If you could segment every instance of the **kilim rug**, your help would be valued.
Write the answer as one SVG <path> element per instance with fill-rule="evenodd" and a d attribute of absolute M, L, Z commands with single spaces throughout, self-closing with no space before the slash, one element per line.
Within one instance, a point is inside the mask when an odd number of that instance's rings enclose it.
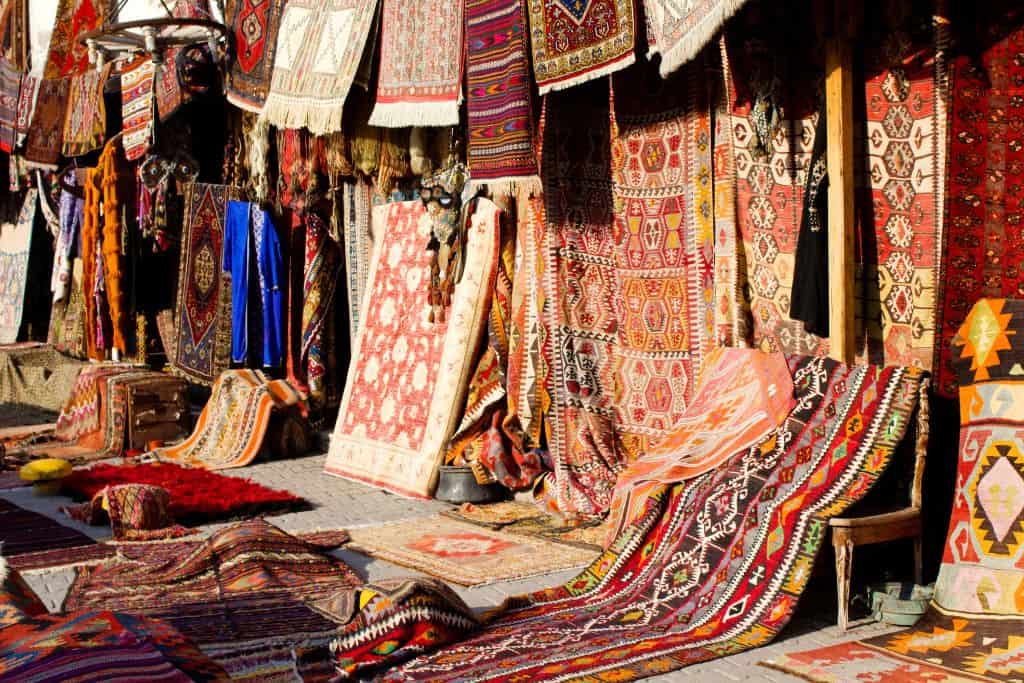
<path fill-rule="evenodd" d="M 827 521 L 863 496 L 885 469 L 892 452 L 904 435 L 918 399 L 922 374 L 912 369 L 845 366 L 822 358 L 790 357 L 796 406 L 774 435 L 753 448 L 737 452 L 720 467 L 652 496 L 644 516 L 618 537 L 589 568 L 565 585 L 511 600 L 507 611 L 470 639 L 384 674 L 384 682 L 433 680 L 488 681 L 575 679 L 636 680 L 768 643 L 786 625 L 809 578 L 815 557 L 826 536 Z"/>
<path fill-rule="evenodd" d="M 430 275 L 430 254 L 423 248 L 431 233 L 431 222 L 421 201 L 389 203 L 371 268 L 361 314 L 362 323 L 354 346 L 343 398 L 324 471 L 409 496 L 426 497 L 432 493 L 447 443 L 459 420 L 473 361 L 486 323 L 487 293 L 492 290 L 498 261 L 499 209 L 486 198 L 475 203 L 469 223 L 463 272 L 444 320 L 430 321 L 431 307 L 427 292 Z"/>
<path fill-rule="evenodd" d="M 542 2 L 527 0 L 531 33 L 532 58 L 535 77 L 541 95 L 554 90 L 561 90 L 602 77 L 628 66 L 635 61 L 636 13 L 633 0 L 581 0 L 577 2 Z"/>
<path fill-rule="evenodd" d="M 231 306 L 230 283 L 222 271 L 225 206 L 228 200 L 234 198 L 233 190 L 225 186 L 193 183 L 186 193 L 177 299 L 177 339 L 173 359 L 172 371 L 193 382 L 210 386 L 229 365 L 230 354 Z"/>
<path fill-rule="evenodd" d="M 743 7 L 747 0 L 694 0 L 678 4 L 670 0 L 643 0 L 649 35 L 649 56 L 656 53 L 661 55 L 659 70 L 663 76 L 667 76 L 698 55 L 715 37 L 725 22 Z"/>
<path fill-rule="evenodd" d="M 238 524 L 217 532 L 183 557 L 130 559 L 122 556 L 100 566 L 79 571 L 63 606 L 66 611 L 86 608 L 123 610 L 156 618 L 177 628 L 228 671 L 233 680 L 260 681 L 294 681 L 292 649 L 298 645 L 311 646 L 324 645 L 337 632 L 339 625 L 307 604 L 361 584 L 359 577 L 342 561 L 324 554 L 322 546 L 314 546 L 259 519 Z"/>
<path fill-rule="evenodd" d="M 154 122 L 154 78 L 155 68 L 151 59 L 147 56 L 126 65 L 121 72 L 122 143 L 126 159 L 131 161 L 141 158 L 151 145 Z"/>
<path fill-rule="evenodd" d="M 18 101 L 21 87 L 22 73 L 16 69 L 12 63 L 0 57 L 0 150 L 9 154 L 14 147 L 16 134 Z"/>
<path fill-rule="evenodd" d="M 367 181 L 357 178 L 353 180 L 343 180 L 343 233 L 349 319 L 350 342 L 354 342 L 360 327 L 360 311 L 366 286 L 374 243 L 374 238 L 371 223 L 371 186 Z M 383 218 L 386 214 L 385 210 L 380 211 Z"/>
<path fill-rule="evenodd" d="M 345 102 L 360 64 L 377 8 L 377 0 L 289 0 L 283 10 L 269 93 L 262 112 L 270 123 L 280 128 L 307 128 L 316 136 L 342 130 L 342 115 Z M 420 30 L 427 31 L 427 26 L 420 25 Z M 420 53 L 419 57 L 425 59 L 426 54 Z"/>
<path fill-rule="evenodd" d="M 226 87 L 228 101 L 236 106 L 249 111 L 259 112 L 262 108 L 270 85 L 278 39 L 281 16 L 286 0 L 227 0 L 225 8 L 225 24 L 234 31 L 235 47 L 235 57 L 228 71 Z"/>
<path fill-rule="evenodd" d="M 478 586 L 504 581 L 514 580 L 551 572 L 581 567 L 593 561 L 597 550 L 555 543 L 536 536 L 513 535 L 441 516 L 437 516 L 368 527 L 349 529 L 352 541 L 345 547 L 465 586 Z"/>
<path fill-rule="evenodd" d="M 270 380 L 259 370 L 239 369 L 225 371 L 217 379 L 210 398 L 204 407 L 192 435 L 179 445 L 156 449 L 151 454 L 161 461 L 174 462 L 184 465 L 216 470 L 240 467 L 250 464 L 261 451 L 271 414 L 302 403 L 302 396 L 285 380 Z"/>
<path fill-rule="evenodd" d="M 153 485 L 167 489 L 171 495 L 170 512 L 175 521 L 192 526 L 210 522 L 261 514 L 281 513 L 304 506 L 302 499 L 286 491 L 271 489 L 246 479 L 226 476 L 201 468 L 187 468 L 171 463 L 149 463 L 136 465 L 121 465 L 99 464 L 86 469 L 79 469 L 64 479 L 64 491 L 76 499 L 87 501 L 106 486 L 135 483 Z"/>
<path fill-rule="evenodd" d="M 39 82 L 34 108 L 31 115 L 31 124 L 26 131 L 25 154 L 26 160 L 47 166 L 56 165 L 61 153 L 64 123 L 70 83 L 67 77 L 57 79 L 44 79 Z"/>
<path fill-rule="evenodd" d="M 102 71 L 90 69 L 84 73 L 71 78 L 67 111 L 64 124 L 62 154 L 69 157 L 82 155 L 102 147 L 105 141 L 106 125 L 106 111 L 103 90 L 111 69 L 107 68 Z"/>
<path fill-rule="evenodd" d="M 8 344 L 17 341 L 22 320 L 28 277 L 28 269 L 34 225 L 38 203 L 38 191 L 34 188 L 27 190 L 20 208 L 13 220 L 8 219 L 0 224 L 0 344 Z M 17 205 L 11 205 L 11 210 Z"/>
<path fill-rule="evenodd" d="M 90 70 L 88 50 L 78 39 L 81 34 L 99 28 L 110 9 L 108 0 L 60 0 L 49 44 L 49 51 L 43 76 L 48 79 L 56 79 L 85 73 Z"/>
<path fill-rule="evenodd" d="M 526 21 L 522 0 L 469 0 L 466 5 L 468 145 L 467 158 L 472 181 L 476 183 L 486 183 L 493 193 L 512 190 L 521 185 L 525 189 L 540 190 L 538 162 L 534 152 L 534 132 Z"/>
<path fill-rule="evenodd" d="M 21 571 L 72 565 L 94 562 L 113 556 L 116 552 L 113 547 L 100 544 L 86 534 L 59 523 L 48 516 L 22 508 L 4 499 L 0 499 L 0 550 L 10 566 Z"/>
<path fill-rule="evenodd" d="M 454 0 L 440 0 L 427 4 L 413 0 L 382 0 L 382 11 L 380 60 L 376 100 L 369 122 L 373 126 L 391 127 L 458 125 L 464 53 L 464 3 Z"/>

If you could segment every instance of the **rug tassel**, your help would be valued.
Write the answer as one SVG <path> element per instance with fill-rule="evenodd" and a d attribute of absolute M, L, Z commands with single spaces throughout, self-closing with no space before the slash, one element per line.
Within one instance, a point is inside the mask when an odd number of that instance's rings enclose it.
<path fill-rule="evenodd" d="M 527 197 L 540 196 L 543 192 L 543 183 L 538 174 L 528 176 L 506 177 L 491 179 L 471 179 L 470 184 L 471 191 L 475 193 L 483 189 L 492 197 L 504 195 L 509 195 L 519 197 Z"/>

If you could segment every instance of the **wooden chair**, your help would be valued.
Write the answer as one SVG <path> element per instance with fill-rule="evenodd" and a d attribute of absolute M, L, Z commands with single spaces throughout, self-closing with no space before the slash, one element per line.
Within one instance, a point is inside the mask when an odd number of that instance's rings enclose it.
<path fill-rule="evenodd" d="M 922 537 L 921 492 L 928 440 L 928 404 L 927 393 L 928 381 L 924 380 L 920 387 L 914 467 L 909 506 L 890 512 L 860 517 L 842 517 L 832 518 L 829 523 L 832 531 L 832 541 L 835 552 L 838 600 L 838 626 L 845 632 L 848 626 L 848 612 L 853 553 L 856 546 L 913 538 L 914 579 L 919 585 L 922 581 Z"/>

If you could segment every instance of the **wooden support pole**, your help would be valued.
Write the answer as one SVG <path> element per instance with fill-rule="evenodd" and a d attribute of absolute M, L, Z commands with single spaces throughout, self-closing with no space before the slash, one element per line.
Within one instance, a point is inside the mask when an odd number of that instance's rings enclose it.
<path fill-rule="evenodd" d="M 853 46 L 860 10 L 859 1 L 833 0 L 833 29 L 828 39 L 826 65 L 827 164 L 829 178 L 828 196 L 829 282 L 829 343 L 832 357 L 843 362 L 853 361 L 855 342 L 855 258 L 853 124 Z"/>

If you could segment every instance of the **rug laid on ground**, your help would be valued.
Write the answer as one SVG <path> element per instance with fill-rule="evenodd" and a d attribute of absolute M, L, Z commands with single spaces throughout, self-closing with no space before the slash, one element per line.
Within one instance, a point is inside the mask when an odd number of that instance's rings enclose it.
<path fill-rule="evenodd" d="M 373 126 L 390 127 L 458 125 L 463 71 L 464 47 L 464 3 L 454 0 L 441 0 L 427 4 L 411 0 L 382 0 L 380 61 L 376 100 L 369 122 Z"/>
<path fill-rule="evenodd" d="M 259 370 L 239 369 L 225 371 L 217 379 L 211 396 L 200 415 L 193 433 L 182 444 L 156 449 L 150 453 L 158 460 L 214 470 L 242 467 L 251 463 L 261 451 L 271 415 L 302 403 L 302 396 L 285 380 L 270 380 Z"/>
<path fill-rule="evenodd" d="M 211 386 L 222 371 L 230 367 L 231 299 L 229 278 L 222 273 L 222 261 L 226 202 L 235 196 L 227 186 L 192 183 L 186 194 L 176 309 L 177 337 L 172 370 L 190 381 Z"/>
<path fill-rule="evenodd" d="M 38 191 L 33 188 L 26 191 L 20 210 L 0 225 L 0 344 L 16 343 L 21 325 L 28 277 L 28 269 L 35 217 L 38 204 Z"/>
<path fill-rule="evenodd" d="M 361 580 L 344 562 L 323 553 L 324 547 L 312 545 L 258 518 L 218 531 L 185 556 L 150 561 L 142 557 L 131 559 L 121 556 L 102 565 L 80 570 L 68 594 L 63 610 L 90 609 L 124 610 L 156 618 L 177 628 L 228 671 L 233 680 L 260 681 L 294 681 L 292 650 L 297 646 L 323 646 L 338 633 L 339 624 L 312 607 L 312 603 L 360 585 Z"/>
<path fill-rule="evenodd" d="M 594 560 L 595 550 L 554 543 L 535 536 L 512 535 L 438 515 L 433 517 L 411 520 L 370 527 L 350 529 L 351 541 L 346 547 L 465 586 L 478 586 L 584 566 Z"/>
<path fill-rule="evenodd" d="M 585 0 L 573 3 L 527 1 L 531 31 L 532 60 L 535 78 L 541 95 L 554 90 L 563 90 L 607 75 L 630 65 L 635 61 L 636 11 L 633 0 Z"/>
<path fill-rule="evenodd" d="M 431 235 L 431 221 L 421 201 L 389 203 L 380 232 L 361 313 L 362 323 L 354 345 L 343 400 L 331 440 L 325 471 L 409 496 L 424 497 L 431 495 L 448 440 L 458 424 L 476 350 L 485 329 L 488 293 L 493 288 L 498 259 L 499 235 L 499 210 L 490 200 L 480 199 L 470 217 L 462 278 L 456 286 L 446 318 L 432 322 L 428 288 L 431 256 L 423 247 Z"/>
<path fill-rule="evenodd" d="M 66 566 L 96 562 L 114 555 L 116 551 L 112 547 L 97 543 L 94 539 L 45 515 L 21 507 L 0 498 L 0 539 L 3 555 L 11 566 L 21 571 Z"/>
<path fill-rule="evenodd" d="M 381 680 L 393 682 L 434 680 L 487 681 L 575 679 L 636 680 L 768 643 L 788 623 L 826 535 L 828 517 L 841 513 L 868 491 L 887 466 L 892 452 L 905 435 L 918 399 L 923 374 L 913 369 L 846 366 L 824 358 L 790 357 L 796 406 L 772 436 L 754 447 L 736 453 L 716 469 L 653 495 L 642 518 L 621 534 L 589 568 L 565 585 L 511 600 L 506 612 L 467 640 L 388 672 Z"/>
<path fill-rule="evenodd" d="M 539 171 L 535 151 L 526 21 L 523 0 L 470 0 L 466 5 L 467 84 L 468 138 L 467 160 L 472 180 L 475 184 L 486 183 L 494 193 L 522 186 L 526 189 L 540 189 Z"/>
<path fill-rule="evenodd" d="M 16 404 L 38 408 L 55 413 L 59 412 L 72 393 L 72 389 L 84 363 L 61 353 L 51 346 L 45 345 L 29 348 L 0 348 L 0 404 Z"/>
<path fill-rule="evenodd" d="M 439 513 L 443 516 L 511 534 L 533 536 L 557 542 L 599 551 L 603 548 L 606 533 L 604 524 L 595 519 L 571 520 L 547 512 L 534 503 L 509 501 L 485 505 L 463 504 L 459 509 Z"/>
<path fill-rule="evenodd" d="M 364 50 L 377 10 L 377 0 L 290 0 L 284 8 L 279 30 L 270 87 L 262 113 L 272 125 L 282 128 L 306 128 L 318 135 L 341 131 L 344 105 L 362 59 Z"/>
<path fill-rule="evenodd" d="M 913 680 L 956 681 L 960 680 L 1015 681 L 1024 676 L 1020 634 L 1024 632 L 1024 429 L 1024 384 L 1020 370 L 1024 355 L 1024 300 L 982 299 L 975 304 L 952 341 L 952 355 L 958 375 L 961 415 L 960 452 L 952 514 L 933 601 L 920 621 L 911 629 L 861 642 L 789 655 L 771 660 L 767 665 L 795 673 L 813 681 L 865 681 L 914 675 Z"/>
<path fill-rule="evenodd" d="M 258 112 L 262 109 L 270 85 L 278 39 L 281 16 L 286 0 L 226 0 L 224 12 L 226 25 L 235 28 L 235 57 L 229 70 L 226 83 L 226 95 L 229 102 L 244 110 Z"/>
<path fill-rule="evenodd" d="M 284 512 L 304 505 L 303 499 L 286 491 L 271 489 L 246 479 L 226 476 L 205 469 L 184 467 L 171 463 L 146 463 L 135 465 L 98 464 L 87 469 L 79 469 L 64 479 L 64 492 L 79 500 L 89 500 L 105 487 L 121 484 L 149 484 L 167 489 L 170 494 L 169 512 L 175 521 L 191 526 L 262 513 Z"/>

